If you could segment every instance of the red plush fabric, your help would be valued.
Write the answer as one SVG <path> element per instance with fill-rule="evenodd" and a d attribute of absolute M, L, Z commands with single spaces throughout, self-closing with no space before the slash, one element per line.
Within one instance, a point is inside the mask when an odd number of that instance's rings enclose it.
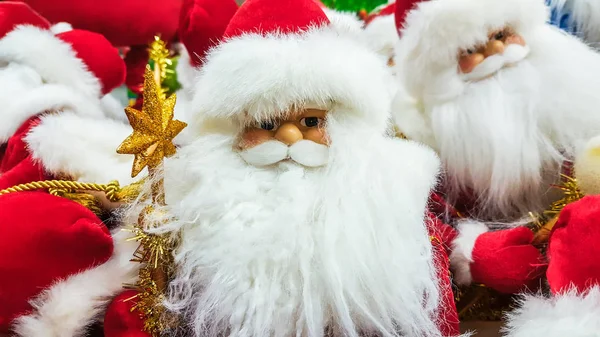
<path fill-rule="evenodd" d="M 184 0 L 181 13 L 179 25 L 179 33 L 181 41 L 185 46 L 190 56 L 190 63 L 195 66 L 200 66 L 203 62 L 206 52 L 212 47 L 217 44 L 222 37 L 229 22 L 237 10 L 238 6 L 234 0 Z"/>
<path fill-rule="evenodd" d="M 137 303 L 137 299 L 134 298 L 138 292 L 134 290 L 129 290 L 123 292 L 114 299 L 108 307 L 104 319 L 104 337 L 151 337 L 148 333 L 143 330 L 144 322 L 139 312 L 137 311 L 132 311 L 133 306 Z"/>
<path fill-rule="evenodd" d="M 69 22 L 74 28 L 87 30 L 102 34 L 115 46 L 147 45 L 155 35 L 160 35 L 163 40 L 170 41 L 177 35 L 178 21 L 182 0 L 106 0 L 102 1 L 92 0 L 19 0 L 27 3 L 34 9 L 53 23 L 62 22 Z"/>
<path fill-rule="evenodd" d="M 417 4 L 424 0 L 407 0 L 403 1 L 398 1 L 395 10 L 395 22 L 397 30 L 400 31 L 402 28 L 407 15 Z"/>
<path fill-rule="evenodd" d="M 477 283 L 482 283 L 491 288 L 504 293 L 518 293 L 526 288 L 533 290 L 538 288 L 546 266 L 540 251 L 531 244 L 534 236 L 532 231 L 524 227 L 520 227 L 506 230 L 482 233 L 477 239 L 472 254 L 473 263 L 469 264 L 473 281 Z"/>
<path fill-rule="evenodd" d="M 31 129 L 38 125 L 40 121 L 38 116 L 36 116 L 31 118 L 21 125 L 8 141 L 6 147 L 5 153 L 0 164 L 0 174 L 6 173 L 13 168 L 19 163 L 24 160 L 29 156 L 29 152 L 27 149 L 27 145 L 24 140 L 25 137 Z"/>
<path fill-rule="evenodd" d="M 598 243 L 600 239 L 600 195 L 585 197 L 578 201 L 566 206 L 560 214 L 559 218 L 550 236 L 547 253 L 549 260 L 547 275 L 548 282 L 553 293 L 559 293 L 573 286 L 581 292 L 594 285 L 600 284 L 600 247 Z"/>
<path fill-rule="evenodd" d="M 298 33 L 307 29 L 312 26 L 318 26 L 329 24 L 329 20 L 326 15 L 317 3 L 313 0 L 247 0 L 242 5 L 232 19 L 227 28 L 224 34 L 225 38 L 231 38 L 247 33 L 254 33 L 265 34 L 279 32 L 286 34 L 293 33 Z"/>
<path fill-rule="evenodd" d="M 376 18 L 390 15 L 394 15 L 394 14 L 396 10 L 396 2 L 394 2 L 384 7 L 379 11 L 368 16 L 365 20 L 365 24 L 367 25 Z"/>
<path fill-rule="evenodd" d="M 125 56 L 125 60 L 127 71 L 125 84 L 134 94 L 141 96 L 143 90 L 144 74 L 147 63 L 148 65 L 149 54 L 147 45 L 142 45 L 138 46 L 132 46 Z M 135 108 L 141 109 L 141 103 L 140 106 Z"/>
<path fill-rule="evenodd" d="M 55 36 L 69 44 L 78 58 L 82 60 L 86 65 L 88 70 L 99 80 L 102 87 L 102 94 L 106 94 L 124 83 L 126 71 L 125 64 L 116 48 L 112 46 L 108 40 L 100 34 L 89 31 L 75 29 L 58 34 Z"/>
<path fill-rule="evenodd" d="M 37 181 L 46 180 L 49 178 L 45 172 L 41 164 L 33 160 L 27 148 L 24 138 L 32 128 L 38 125 L 39 121 L 39 117 L 32 117 L 21 126 L 9 140 L 7 144 L 5 153 L 0 164 L 0 190 L 12 187 L 16 185 Z"/>
<path fill-rule="evenodd" d="M 84 207 L 70 200 L 58 197 L 42 192 L 18 192 L 0 196 L 0 276 L 0 331 L 6 331 L 11 321 L 31 309 L 28 301 L 37 295 L 44 289 L 60 279 L 103 263 L 109 259 L 113 251 L 113 241 L 107 228 L 93 213 Z"/>
<path fill-rule="evenodd" d="M 9 1 L 4 2 L 0 2 L 0 38 L 2 38 L 11 31 L 18 25 L 26 24 L 35 26 L 44 29 L 50 29 L 50 23 L 27 5 L 22 3 Z"/>
<path fill-rule="evenodd" d="M 432 239 L 433 250 L 436 270 L 439 282 L 440 298 L 441 307 L 436 321 L 444 337 L 452 337 L 460 335 L 459 326 L 459 320 L 453 293 L 449 269 L 449 259 L 444 245 L 439 241 Z"/>
<path fill-rule="evenodd" d="M 428 213 L 427 217 L 428 225 L 428 229 L 430 236 L 435 238 L 439 241 L 446 252 L 449 255 L 451 251 L 451 246 L 458 233 L 452 226 L 446 224 L 436 217 L 431 213 Z"/>

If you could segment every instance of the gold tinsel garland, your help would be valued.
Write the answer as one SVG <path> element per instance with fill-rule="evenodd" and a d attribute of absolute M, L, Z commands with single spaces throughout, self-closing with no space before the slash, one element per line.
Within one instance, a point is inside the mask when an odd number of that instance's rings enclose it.
<path fill-rule="evenodd" d="M 164 219 L 153 206 L 166 206 L 164 195 L 164 183 L 158 169 L 162 164 L 164 158 L 175 154 L 176 149 L 172 141 L 186 126 L 187 124 L 173 119 L 176 96 L 166 97 L 166 92 L 161 86 L 166 76 L 169 52 L 165 43 L 157 37 L 150 47 L 150 56 L 155 65 L 154 71 L 148 66 L 144 75 L 143 107 L 141 111 L 131 108 L 125 108 L 127 116 L 134 131 L 120 146 L 116 152 L 123 154 L 133 154 L 135 157 L 132 170 L 132 176 L 137 176 L 146 166 L 152 183 L 150 196 L 140 196 L 152 200 L 152 206 L 145 207 L 136 224 L 127 229 L 133 233 L 132 241 L 137 241 L 139 245 L 131 262 L 141 263 L 138 282 L 134 285 L 125 285 L 138 291 L 137 302 L 131 311 L 138 311 L 144 320 L 144 330 L 154 336 L 158 336 L 173 324 L 174 318 L 170 317 L 163 304 L 168 283 L 173 271 L 172 253 L 177 241 L 167 234 L 159 235 L 151 233 L 147 230 L 159 227 Z"/>

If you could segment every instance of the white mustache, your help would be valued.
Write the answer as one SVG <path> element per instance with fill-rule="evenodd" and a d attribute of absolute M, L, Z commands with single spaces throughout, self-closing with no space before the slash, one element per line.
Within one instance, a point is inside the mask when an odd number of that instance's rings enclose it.
<path fill-rule="evenodd" d="M 501 55 L 499 54 L 488 57 L 470 73 L 461 75 L 465 81 L 479 80 L 491 75 L 508 65 L 514 64 L 524 59 L 529 53 L 529 47 L 516 44 L 509 44 Z"/>
<path fill-rule="evenodd" d="M 289 158 L 302 165 L 309 167 L 317 167 L 325 165 L 328 161 L 329 155 L 329 147 L 307 140 L 301 140 L 289 146 L 277 141 L 269 141 L 248 149 L 241 151 L 240 156 L 249 164 L 260 167 L 274 164 Z"/>

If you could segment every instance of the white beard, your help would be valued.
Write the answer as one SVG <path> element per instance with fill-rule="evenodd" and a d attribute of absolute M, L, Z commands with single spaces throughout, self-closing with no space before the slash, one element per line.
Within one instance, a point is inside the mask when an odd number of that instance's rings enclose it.
<path fill-rule="evenodd" d="M 327 329 L 335 336 L 356 336 L 373 333 L 383 336 L 441 336 L 433 318 L 439 306 L 439 298 L 430 242 L 424 221 L 426 203 L 438 169 L 439 161 L 431 151 L 415 143 L 375 136 L 371 133 L 347 132 L 331 118 L 328 122 L 328 130 L 332 140 L 327 167 L 308 169 L 292 162 L 284 162 L 264 170 L 248 165 L 232 150 L 234 137 L 227 135 L 206 135 L 178 151 L 178 155 L 165 163 L 165 182 L 168 211 L 177 218 L 166 224 L 163 230 L 181 234 L 181 242 L 175 257 L 178 268 L 175 280 L 171 283 L 169 307 L 184 314 L 196 336 L 277 337 L 300 336 L 324 336 Z"/>
<path fill-rule="evenodd" d="M 556 181 L 563 158 L 547 135 L 552 134 L 542 126 L 546 117 L 539 108 L 540 92 L 540 79 L 535 69 L 525 60 L 512 67 L 503 69 L 492 78 L 466 84 L 462 94 L 452 101 L 429 107 L 435 141 L 448 176 L 447 186 L 450 200 L 454 203 L 460 194 L 473 195 L 477 199 L 473 216 L 486 220 L 514 220 L 547 206 L 546 194 L 550 183 Z"/>

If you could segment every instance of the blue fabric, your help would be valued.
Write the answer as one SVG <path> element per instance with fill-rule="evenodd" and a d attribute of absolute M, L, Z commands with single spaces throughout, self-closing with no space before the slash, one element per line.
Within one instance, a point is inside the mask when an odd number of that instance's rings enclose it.
<path fill-rule="evenodd" d="M 550 23 L 571 34 L 577 35 L 577 31 L 576 26 L 578 25 L 574 22 L 571 22 L 570 18 L 571 14 L 568 10 L 564 9 L 560 10 L 557 8 L 550 5 L 551 0 L 546 0 L 546 3 L 551 9 Z"/>

